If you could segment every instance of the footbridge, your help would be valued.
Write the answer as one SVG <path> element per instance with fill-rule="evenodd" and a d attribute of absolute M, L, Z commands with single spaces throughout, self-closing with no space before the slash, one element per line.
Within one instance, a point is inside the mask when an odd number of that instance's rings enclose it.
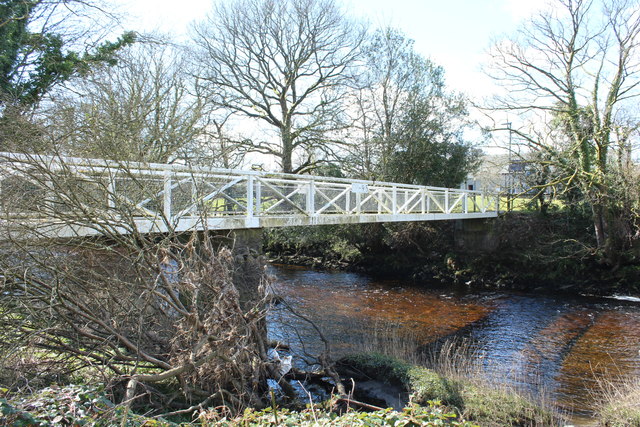
<path fill-rule="evenodd" d="M 68 157 L 0 153 L 0 197 L 2 206 L 0 221 L 4 224 L 25 226 L 51 237 L 69 237 L 111 233 L 159 233 L 195 230 L 225 230 L 310 225 L 489 218 L 496 217 L 499 209 L 497 195 L 467 190 L 315 176 L 225 169 L 169 164 L 126 162 Z"/>

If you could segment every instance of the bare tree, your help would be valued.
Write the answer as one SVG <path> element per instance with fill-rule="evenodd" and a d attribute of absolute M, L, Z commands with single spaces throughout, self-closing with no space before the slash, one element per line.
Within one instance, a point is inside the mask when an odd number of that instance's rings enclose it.
<path fill-rule="evenodd" d="M 0 158 L 0 192 L 2 196 L 0 238 L 0 382 L 8 386 L 39 387 L 38 378 L 54 373 L 61 382 L 70 374 L 86 375 L 108 384 L 111 393 L 127 405 L 144 404 L 158 414 L 190 414 L 207 406 L 223 405 L 235 412 L 248 406 L 263 407 L 268 403 L 268 378 L 276 381 L 290 398 L 296 394 L 288 379 L 303 379 L 306 373 L 280 371 L 281 366 L 270 355 L 266 338 L 267 278 L 262 258 L 246 248 L 228 237 L 211 235 L 205 227 L 202 231 L 181 231 L 171 210 L 189 211 L 197 205 L 198 217 L 191 215 L 189 221 L 207 225 L 207 212 L 217 211 L 217 201 L 211 199 L 211 189 L 228 182 L 217 173 L 205 174 L 205 169 L 180 166 L 178 170 L 146 163 L 84 159 L 55 156 L 1 153 Z M 316 372 L 314 377 L 330 376 L 341 395 L 346 394 L 331 360 L 327 341 L 318 359 L 325 372 Z"/>
<path fill-rule="evenodd" d="M 157 38 L 148 38 L 142 42 L 119 53 L 117 65 L 107 67 L 101 67 L 84 76 L 73 81 L 72 90 L 58 90 L 41 108 L 42 125 L 46 127 L 51 146 L 70 155 L 120 160 L 144 161 L 165 163 L 184 158 L 196 139 L 204 136 L 209 114 L 204 99 L 195 92 L 195 81 L 189 77 L 184 60 L 176 48 Z"/>
<path fill-rule="evenodd" d="M 615 266 L 619 264 L 621 251 L 630 244 L 629 216 L 620 210 L 628 189 L 613 185 L 615 172 L 611 167 L 612 163 L 611 155 L 628 143 L 628 138 L 619 138 L 614 129 L 624 126 L 620 119 L 629 117 L 634 101 L 640 94 L 640 4 L 634 0 L 559 0 L 553 3 L 554 9 L 538 14 L 512 38 L 497 43 L 492 50 L 493 63 L 489 73 L 498 83 L 506 88 L 507 94 L 496 98 L 489 107 L 494 111 L 509 111 L 517 114 L 526 125 L 507 130 L 517 133 L 532 149 L 542 151 L 543 156 L 561 175 L 559 182 L 566 188 L 578 188 L 591 208 L 597 245 L 606 263 Z M 638 117 L 634 116 L 633 125 L 625 127 L 630 131 L 637 129 Z"/>
<path fill-rule="evenodd" d="M 335 140 L 335 132 L 343 128 L 342 117 L 344 85 L 357 58 L 365 32 L 359 25 L 348 19 L 332 0 L 237 0 L 230 3 L 219 3 L 211 17 L 196 27 L 195 42 L 199 49 L 201 76 L 210 86 L 211 102 L 247 117 L 260 120 L 278 131 L 278 141 L 253 141 L 252 151 L 275 156 L 284 172 L 300 172 L 313 168 L 318 159 L 318 153 L 330 153 Z M 302 156 L 302 160 L 294 165 L 295 155 Z"/>

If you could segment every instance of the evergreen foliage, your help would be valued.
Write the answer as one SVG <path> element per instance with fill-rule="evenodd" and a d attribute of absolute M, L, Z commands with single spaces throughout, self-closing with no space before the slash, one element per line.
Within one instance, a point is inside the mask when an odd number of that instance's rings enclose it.
<path fill-rule="evenodd" d="M 32 30 L 32 25 L 43 9 L 56 7 L 57 2 L 47 2 L 43 0 L 7 0 L 0 5 L 0 96 L 0 105 L 5 106 L 10 102 L 15 105 L 30 106 L 37 104 L 48 91 L 57 84 L 67 81 L 74 75 L 85 73 L 95 64 L 102 63 L 113 65 L 116 61 L 114 54 L 118 49 L 135 41 L 135 35 L 132 31 L 125 33 L 115 41 L 102 43 L 94 49 L 86 48 L 85 53 L 69 48 L 73 41 L 68 39 L 64 34 L 53 29 L 49 30 L 45 27 L 40 31 Z"/>

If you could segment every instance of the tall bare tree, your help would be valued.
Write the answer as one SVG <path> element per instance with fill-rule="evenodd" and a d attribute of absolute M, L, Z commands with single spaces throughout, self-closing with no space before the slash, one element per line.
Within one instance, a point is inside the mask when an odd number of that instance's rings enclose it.
<path fill-rule="evenodd" d="M 343 127 L 342 116 L 344 85 L 357 58 L 364 34 L 360 26 L 347 18 L 333 0 L 237 0 L 230 3 L 219 3 L 210 18 L 196 27 L 195 40 L 199 50 L 201 77 L 210 84 L 211 101 L 249 118 L 257 119 L 278 131 L 277 140 L 253 141 L 252 151 L 275 156 L 284 172 L 301 172 L 313 168 L 317 161 L 317 154 L 331 152 L 335 132 Z M 294 165 L 295 156 L 301 156 L 301 160 Z"/>
<path fill-rule="evenodd" d="M 497 43 L 492 50 L 493 63 L 489 73 L 498 83 L 506 88 L 508 94 L 496 98 L 490 106 L 492 110 L 513 112 L 530 125 L 512 128 L 531 148 L 544 152 L 544 156 L 561 174 L 559 181 L 566 188 L 577 187 L 591 208 L 597 244 L 605 262 L 614 266 L 619 263 L 621 251 L 630 244 L 632 219 L 621 210 L 626 190 L 617 186 L 611 156 L 628 142 L 628 138 L 619 138 L 614 131 L 623 125 L 632 133 L 640 119 L 635 116 L 630 127 L 627 122 L 635 100 L 640 94 L 640 4 L 635 0 L 558 0 L 553 3 L 554 8 L 536 16 L 513 37 Z"/>
<path fill-rule="evenodd" d="M 57 151 L 78 156 L 122 160 L 160 162 L 170 162 L 182 157 L 193 141 L 204 134 L 208 118 L 206 105 L 203 98 L 194 93 L 195 82 L 188 74 L 180 52 L 155 37 L 117 54 L 118 64 L 110 67 L 100 67 L 73 82 L 73 91 L 57 91 L 41 109 L 48 132 Z"/>

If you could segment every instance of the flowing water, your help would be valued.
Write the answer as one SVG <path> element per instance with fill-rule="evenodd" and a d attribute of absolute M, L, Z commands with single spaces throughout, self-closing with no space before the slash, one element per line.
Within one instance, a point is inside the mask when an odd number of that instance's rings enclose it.
<path fill-rule="evenodd" d="M 298 267 L 274 265 L 271 271 L 276 278 L 274 290 L 283 300 L 270 315 L 270 334 L 273 339 L 291 343 L 296 363 L 305 364 L 305 353 L 317 354 L 324 346 L 313 326 L 303 318 L 312 320 L 331 344 L 334 356 L 357 350 L 373 336 L 392 331 L 409 336 L 422 348 L 443 339 L 464 339 L 471 343 L 487 373 L 514 382 L 535 393 L 543 390 L 560 406 L 578 415 L 589 415 L 593 408 L 598 378 L 614 381 L 640 373 L 640 302 L 601 298 L 535 295 L 506 292 L 477 292 L 435 289 L 408 282 L 373 279 L 365 275 L 342 272 L 315 271 Z M 297 315 L 284 308 L 287 304 Z"/>

